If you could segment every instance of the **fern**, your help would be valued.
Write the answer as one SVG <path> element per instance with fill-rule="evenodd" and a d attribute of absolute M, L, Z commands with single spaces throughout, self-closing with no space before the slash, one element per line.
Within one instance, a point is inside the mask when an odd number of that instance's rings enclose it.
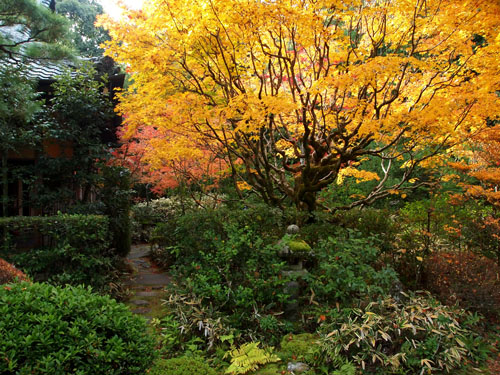
<path fill-rule="evenodd" d="M 332 375 L 355 375 L 356 373 L 356 369 L 353 364 L 349 363 L 345 363 L 347 364 L 342 365 L 340 369 L 333 372 Z"/>
<path fill-rule="evenodd" d="M 227 374 L 246 374 L 247 372 L 256 370 L 260 366 L 272 362 L 277 362 L 281 360 L 275 355 L 271 353 L 272 348 L 267 350 L 259 348 L 260 342 L 252 342 L 250 343 L 244 344 L 238 349 L 231 350 L 226 353 L 225 358 L 229 354 L 231 357 L 231 364 L 226 371 Z"/>

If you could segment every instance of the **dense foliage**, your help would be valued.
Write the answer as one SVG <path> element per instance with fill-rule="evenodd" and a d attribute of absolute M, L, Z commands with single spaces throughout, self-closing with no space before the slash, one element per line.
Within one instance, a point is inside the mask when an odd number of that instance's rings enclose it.
<path fill-rule="evenodd" d="M 155 358 L 154 339 L 147 334 L 147 326 L 143 318 L 133 315 L 125 306 L 107 297 L 97 295 L 82 287 L 55 287 L 48 284 L 39 284 L 18 283 L 3 285 L 0 289 L 0 354 L 0 374 L 78 374 L 143 375 Z"/>
<path fill-rule="evenodd" d="M 68 206 L 78 204 L 89 204 L 103 182 L 99 170 L 99 162 L 104 163 L 109 156 L 109 146 L 105 141 L 105 134 L 112 132 L 112 106 L 108 95 L 103 92 L 105 85 L 94 69 L 88 65 L 84 65 L 75 73 L 66 72 L 52 84 L 52 96 L 39 115 L 36 121 L 44 125 L 39 129 L 39 140 L 34 148 L 39 154 L 36 165 L 22 167 L 17 173 L 29 186 L 29 204 L 37 209 L 43 214 L 54 214 L 59 210 L 66 211 Z M 46 149 L 52 144 L 60 151 L 50 154 Z M 37 170 L 42 170 L 44 174 L 37 174 Z M 77 194 L 78 189 L 81 193 Z"/>
<path fill-rule="evenodd" d="M 95 0 L 58 0 L 56 4 L 56 12 L 64 16 L 70 23 L 70 29 L 69 38 L 74 48 L 78 50 L 79 55 L 87 57 L 92 56 L 92 57 L 101 56 L 103 51 L 99 46 L 105 41 L 110 39 L 108 33 L 103 29 L 94 25 L 98 14 L 103 14 L 103 9 L 101 4 Z"/>
<path fill-rule="evenodd" d="M 280 311 L 289 296 L 284 289 L 289 277 L 282 273 L 285 263 L 278 256 L 279 247 L 267 239 L 261 237 L 255 229 L 250 226 L 228 221 L 227 215 L 229 211 L 217 212 L 202 211 L 182 217 L 174 234 L 165 229 L 165 225 L 160 225 L 158 232 L 164 233 L 167 238 L 173 234 L 177 240 L 174 246 L 166 246 L 157 252 L 157 256 L 166 264 L 172 265 L 171 271 L 182 280 L 182 285 L 190 292 L 214 305 L 216 309 L 229 315 L 230 325 L 237 328 L 248 329 L 266 335 L 270 328 L 269 324 L 279 330 L 279 324 L 272 314 Z M 172 289 L 179 291 L 178 287 Z"/>
<path fill-rule="evenodd" d="M 0 302 L 0 374 L 140 374 L 357 375 L 472 374 L 485 372 L 485 358 L 492 374 L 499 372 L 489 350 L 498 350 L 500 238 L 500 130 L 499 1 L 484 0 L 394 0 L 374 1 L 146 0 L 142 11 L 125 10 L 121 20 L 101 17 L 97 27 L 92 20 L 103 10 L 96 0 L 58 0 L 57 11 L 70 19 L 70 38 L 83 55 L 100 55 L 98 44 L 110 35 L 106 53 L 127 67 L 126 87 L 114 100 L 106 75 L 119 73 L 110 58 L 59 76 L 39 98 L 21 61 L 43 64 L 39 57 L 60 57 L 65 51 L 65 21 L 32 0 L 8 1 L 0 4 L 0 63 L 0 93 L 2 216 L 39 213 L 58 216 L 0 218 L 1 256 L 27 273 L 28 277 L 0 258 L 0 284 Z M 150 255 L 131 261 L 154 275 L 162 265 L 172 281 L 163 291 L 131 288 L 133 310 L 150 314 L 150 327 L 117 302 L 94 294 L 81 283 L 104 293 L 115 290 L 116 265 L 129 253 L 132 239 L 152 244 Z M 116 132 L 119 121 L 111 112 L 116 99 L 125 125 Z M 54 285 L 24 282 L 27 277 Z"/>
<path fill-rule="evenodd" d="M 57 284 L 64 285 L 68 283 L 73 285 L 84 284 L 93 286 L 97 288 L 103 288 L 110 279 L 110 272 L 114 255 L 109 249 L 110 239 L 107 218 L 103 216 L 81 215 L 59 215 L 50 217 L 20 217 L 0 218 L 0 230 L 4 236 L 1 251 L 2 256 L 11 261 L 30 275 L 37 281 L 49 281 Z"/>
<path fill-rule="evenodd" d="M 317 268 L 305 277 L 309 287 L 313 290 L 318 301 L 325 303 L 348 302 L 354 299 L 369 296 L 381 295 L 389 291 L 397 278 L 396 273 L 389 267 L 379 264 L 377 269 L 377 260 L 380 255 L 380 251 L 377 247 L 377 238 L 365 239 L 359 232 L 349 231 L 344 234 L 339 232 L 336 237 L 330 237 L 320 241 L 314 249 L 317 261 Z"/>

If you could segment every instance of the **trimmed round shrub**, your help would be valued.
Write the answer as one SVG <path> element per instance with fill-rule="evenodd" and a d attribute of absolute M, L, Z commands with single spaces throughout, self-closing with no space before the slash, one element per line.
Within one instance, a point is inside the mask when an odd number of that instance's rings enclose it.
<path fill-rule="evenodd" d="M 14 281 L 16 279 L 20 281 L 29 281 L 29 278 L 22 272 L 16 268 L 11 264 L 0 258 L 0 284 L 2 284 Z"/>
<path fill-rule="evenodd" d="M 63 288 L 41 283 L 32 284 L 24 282 L 1 285 L 0 290 L 0 374 L 42 374 L 61 375 L 66 374 L 89 375 L 144 374 L 156 357 L 154 339 L 147 334 L 147 324 L 143 318 L 135 315 L 125 306 L 106 296 L 100 296 L 83 287 L 70 287 Z"/>
<path fill-rule="evenodd" d="M 204 360 L 195 358 L 187 357 L 178 357 L 175 358 L 164 360 L 163 359 L 156 362 L 155 366 L 150 370 L 149 375 L 217 375 L 216 371 L 206 364 Z"/>

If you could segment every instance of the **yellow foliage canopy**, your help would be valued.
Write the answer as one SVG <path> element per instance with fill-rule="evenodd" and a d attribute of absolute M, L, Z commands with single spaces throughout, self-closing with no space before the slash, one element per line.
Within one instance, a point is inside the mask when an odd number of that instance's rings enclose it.
<path fill-rule="evenodd" d="M 361 175 L 381 181 L 369 195 L 353 205 L 361 204 L 388 194 L 409 179 L 415 167 L 459 143 L 484 126 L 486 120 L 500 113 L 499 99 L 495 91 L 500 88 L 500 3 L 492 0 L 353 0 L 274 0 L 148 0 L 141 11 L 130 11 L 120 22 L 102 16 L 100 24 L 108 29 L 113 39 L 107 43 L 107 53 L 132 71 L 133 84 L 120 97 L 119 111 L 125 115 L 129 137 L 145 126 L 168 130 L 169 136 L 156 145 L 165 151 L 153 155 L 161 159 L 197 157 L 194 151 L 202 145 L 225 158 L 238 178 L 245 181 L 268 202 L 278 204 L 286 196 L 308 209 L 315 209 L 315 193 L 336 181 L 343 167 L 367 155 L 382 158 L 382 169 L 377 175 Z M 393 159 L 405 158 L 404 177 L 396 185 L 384 187 Z M 245 168 L 234 168 L 238 160 Z"/>

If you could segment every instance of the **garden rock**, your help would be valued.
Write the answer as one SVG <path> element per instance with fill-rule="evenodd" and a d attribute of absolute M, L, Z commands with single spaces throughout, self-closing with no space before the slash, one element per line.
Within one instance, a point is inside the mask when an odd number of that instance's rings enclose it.
<path fill-rule="evenodd" d="M 287 365 L 287 371 L 288 371 L 293 374 L 300 374 L 305 372 L 309 370 L 309 366 L 306 364 L 302 362 L 289 362 Z"/>

